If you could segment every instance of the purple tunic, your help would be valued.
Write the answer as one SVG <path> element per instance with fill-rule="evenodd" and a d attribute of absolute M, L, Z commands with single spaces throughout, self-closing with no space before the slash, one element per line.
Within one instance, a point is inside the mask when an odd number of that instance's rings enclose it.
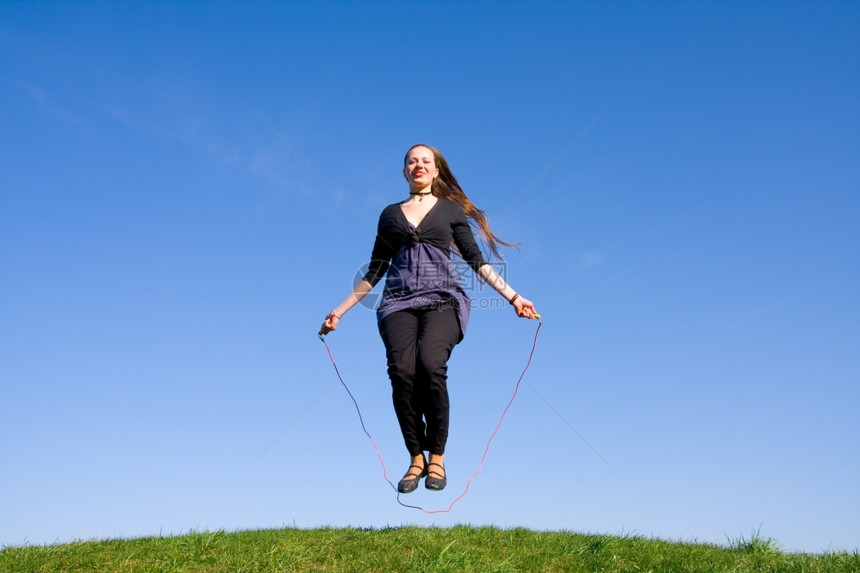
<path fill-rule="evenodd" d="M 374 286 L 387 272 L 385 288 L 377 313 L 378 321 L 395 311 L 451 305 L 456 308 L 462 337 L 466 331 L 472 303 L 464 290 L 452 257 L 452 242 L 466 262 L 476 271 L 485 262 L 462 208 L 456 202 L 439 199 L 416 228 L 408 222 L 399 204 L 389 205 L 381 214 L 369 270 L 363 278 Z"/>

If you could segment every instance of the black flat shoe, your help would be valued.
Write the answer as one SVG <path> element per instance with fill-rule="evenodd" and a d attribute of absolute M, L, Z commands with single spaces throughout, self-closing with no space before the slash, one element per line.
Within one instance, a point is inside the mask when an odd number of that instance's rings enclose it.
<path fill-rule="evenodd" d="M 430 490 L 439 491 L 445 488 L 447 481 L 446 472 L 444 466 L 434 462 L 428 464 L 426 471 L 428 474 L 425 481 L 425 487 Z M 441 472 L 436 470 L 429 470 L 429 466 L 435 466 L 441 469 Z M 440 476 L 442 477 L 435 477 Z"/>
<path fill-rule="evenodd" d="M 423 467 L 415 464 L 410 465 L 406 474 L 400 481 L 398 484 L 397 489 L 399 493 L 409 493 L 417 489 L 420 479 L 426 476 L 428 471 L 426 460 Z M 420 469 L 421 473 L 417 476 L 411 473 L 412 468 Z"/>

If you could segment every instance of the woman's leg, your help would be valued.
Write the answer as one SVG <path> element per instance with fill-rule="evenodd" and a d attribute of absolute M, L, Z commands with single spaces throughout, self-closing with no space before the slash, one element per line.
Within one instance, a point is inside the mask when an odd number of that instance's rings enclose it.
<path fill-rule="evenodd" d="M 427 447 L 431 455 L 440 455 L 444 454 L 448 436 L 449 424 L 449 398 L 447 388 L 447 362 L 454 347 L 459 341 L 461 334 L 456 309 L 447 306 L 442 308 L 423 311 L 419 316 L 420 321 L 417 354 L 417 370 L 416 379 L 421 380 L 426 385 L 422 394 L 426 401 L 421 409 L 426 419 Z"/>
<path fill-rule="evenodd" d="M 407 449 L 413 458 L 423 454 L 426 439 L 422 408 L 419 399 L 423 394 L 416 389 L 416 371 L 418 344 L 420 329 L 419 311 L 405 310 L 392 313 L 379 322 L 379 330 L 386 349 L 388 372 L 392 387 L 392 396 L 395 411 Z"/>

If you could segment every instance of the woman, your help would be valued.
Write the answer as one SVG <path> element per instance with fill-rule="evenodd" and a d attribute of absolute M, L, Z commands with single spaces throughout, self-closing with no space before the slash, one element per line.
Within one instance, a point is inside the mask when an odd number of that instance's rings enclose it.
<path fill-rule="evenodd" d="M 485 214 L 468 199 L 439 150 L 419 143 L 409 149 L 405 157 L 403 174 L 409 185 L 409 199 L 385 207 L 379 219 L 377 234 L 368 271 L 347 298 L 326 316 L 320 331 L 323 335 L 336 329 L 344 314 L 367 295 L 383 276 L 387 275 L 382 300 L 377 310 L 379 331 L 385 345 L 395 410 L 406 446 L 411 457 L 410 466 L 398 485 L 398 492 L 409 493 L 416 489 L 421 478 L 426 476 L 425 488 L 440 491 L 447 484 L 444 456 L 448 434 L 449 406 L 447 387 L 447 363 L 454 346 L 463 338 L 469 317 L 470 300 L 463 289 L 451 258 L 453 244 L 457 252 L 482 279 L 510 302 L 519 317 L 535 318 L 535 306 L 511 288 L 484 259 L 469 224 L 469 218 L 473 221 L 494 255 L 499 256 L 498 246 L 511 246 L 496 237 L 489 228 Z"/>

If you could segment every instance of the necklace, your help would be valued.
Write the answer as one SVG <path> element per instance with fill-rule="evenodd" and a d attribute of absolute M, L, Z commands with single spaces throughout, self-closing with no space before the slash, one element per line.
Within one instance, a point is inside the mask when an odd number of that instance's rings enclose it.
<path fill-rule="evenodd" d="M 432 194 L 432 191 L 422 192 L 414 192 L 410 191 L 410 195 L 417 195 L 419 201 L 423 201 L 423 197 Z"/>

